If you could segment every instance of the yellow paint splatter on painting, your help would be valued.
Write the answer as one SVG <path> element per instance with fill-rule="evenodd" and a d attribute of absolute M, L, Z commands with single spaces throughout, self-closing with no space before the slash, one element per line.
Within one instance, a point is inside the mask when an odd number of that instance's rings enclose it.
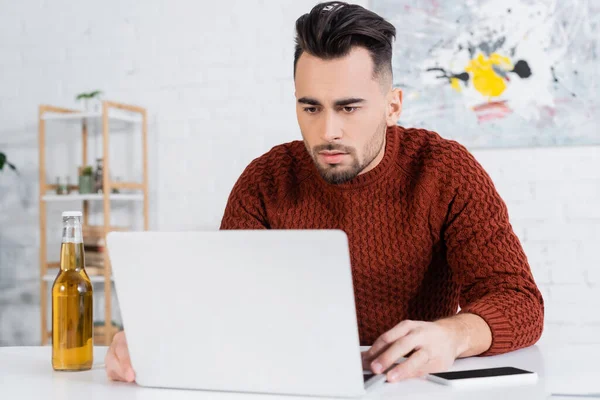
<path fill-rule="evenodd" d="M 462 92 L 462 88 L 461 88 L 459 79 L 453 77 L 453 78 L 450 79 L 451 83 L 451 87 L 457 91 L 458 93 Z"/>
<path fill-rule="evenodd" d="M 511 70 L 513 66 L 509 58 L 496 53 L 492 53 L 489 58 L 480 53 L 478 56 L 471 60 L 465 69 L 467 72 L 471 73 L 474 88 L 484 96 L 488 98 L 500 96 L 506 88 L 506 82 L 504 78 L 500 76 L 493 70 L 492 66 L 495 65 L 507 70 Z M 454 83 L 451 81 L 452 87 L 454 87 Z"/>

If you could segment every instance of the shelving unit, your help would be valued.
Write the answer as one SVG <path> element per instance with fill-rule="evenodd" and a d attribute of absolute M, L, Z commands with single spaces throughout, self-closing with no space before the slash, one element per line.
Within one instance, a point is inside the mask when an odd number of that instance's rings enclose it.
<path fill-rule="evenodd" d="M 42 196 L 42 200 L 46 202 L 53 202 L 57 201 L 61 202 L 72 201 L 104 201 L 104 194 L 79 194 L 57 195 L 51 195 L 47 194 L 47 195 Z M 144 194 L 110 194 L 108 198 L 112 201 L 144 201 Z"/>
<path fill-rule="evenodd" d="M 47 321 L 48 307 L 47 300 L 48 290 L 57 275 L 60 263 L 56 261 L 50 262 L 47 258 L 47 204 L 59 202 L 83 202 L 83 222 L 84 230 L 89 226 L 89 202 L 102 202 L 103 217 L 102 233 L 105 239 L 107 233 L 115 228 L 110 226 L 111 202 L 124 201 L 143 202 L 143 229 L 148 230 L 149 221 L 147 147 L 147 119 L 146 108 L 110 101 L 102 101 L 102 112 L 87 112 L 48 105 L 39 105 L 38 143 L 39 147 L 39 174 L 40 266 L 41 340 L 43 345 L 47 344 L 51 335 Z M 88 142 L 88 125 L 93 120 L 100 121 L 102 127 L 103 193 L 58 195 L 53 193 L 57 187 L 47 183 L 46 170 L 46 122 L 54 120 L 69 121 L 81 124 L 82 154 L 82 164 L 87 166 Z M 109 150 L 110 130 L 109 123 L 113 121 L 118 121 L 130 124 L 141 124 L 142 142 L 142 164 L 143 175 L 142 182 L 115 182 L 110 179 L 110 163 Z M 102 274 L 95 274 L 88 272 L 93 283 L 100 283 L 104 285 L 104 324 L 94 328 L 95 344 L 109 344 L 117 330 L 112 322 L 111 286 L 112 280 L 111 268 L 107 252 L 105 249 Z M 132 193 L 112 193 L 112 188 L 133 191 Z M 78 185 L 69 185 L 70 190 L 78 190 Z"/>

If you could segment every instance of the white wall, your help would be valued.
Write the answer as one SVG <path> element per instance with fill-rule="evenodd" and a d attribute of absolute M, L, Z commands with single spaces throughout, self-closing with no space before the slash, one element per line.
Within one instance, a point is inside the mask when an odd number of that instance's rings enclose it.
<path fill-rule="evenodd" d="M 196 1 L 86 2 L 27 0 L 16 2 L 0 0 L 0 147 L 21 170 L 19 178 L 5 171 L 0 177 L 0 345 L 38 343 L 39 337 L 37 159 L 37 105 L 44 103 L 73 107 L 75 93 L 99 88 L 106 92 L 106 98 L 148 107 L 150 118 L 150 144 L 151 224 L 154 229 L 173 230 L 217 227 L 231 186 L 247 163 L 276 144 L 301 137 L 295 121 L 292 72 L 294 20 L 317 2 L 313 0 L 205 2 Z M 598 147 L 583 148 L 476 151 L 476 155 L 490 173 L 506 200 L 517 232 L 523 243 L 547 302 L 547 338 L 563 338 L 570 341 L 600 341 L 600 318 L 597 313 L 583 311 L 583 304 L 599 305 L 599 257 L 594 249 L 600 238 L 600 212 L 598 206 L 600 179 L 600 160 Z M 47 148 L 60 156 L 61 145 L 58 139 Z M 49 221 L 57 221 L 61 208 L 54 207 Z"/>
<path fill-rule="evenodd" d="M 600 315 L 597 311 L 600 306 L 600 222 L 600 146 L 582 147 L 529 149 L 484 150 L 472 151 L 492 177 L 499 192 L 507 203 L 512 224 L 522 243 L 531 265 L 534 275 L 546 302 L 546 327 L 543 340 L 561 340 L 569 342 L 589 342 L 600 343 Z"/>

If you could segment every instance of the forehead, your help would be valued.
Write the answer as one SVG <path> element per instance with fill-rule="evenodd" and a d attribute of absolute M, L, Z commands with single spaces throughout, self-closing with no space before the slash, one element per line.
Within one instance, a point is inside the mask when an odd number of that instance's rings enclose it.
<path fill-rule="evenodd" d="M 378 80 L 373 78 L 373 62 L 369 53 L 365 48 L 355 47 L 346 56 L 328 60 L 321 59 L 305 52 L 299 57 L 296 68 L 295 83 L 297 97 L 307 96 L 340 98 L 350 96 L 364 96 L 373 95 L 380 89 Z"/>

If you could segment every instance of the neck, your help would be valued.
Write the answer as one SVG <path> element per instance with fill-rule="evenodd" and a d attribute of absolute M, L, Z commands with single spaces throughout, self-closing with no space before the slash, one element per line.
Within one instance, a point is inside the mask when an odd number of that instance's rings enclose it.
<path fill-rule="evenodd" d="M 84 254 L 83 243 L 63 242 L 61 246 L 60 267 L 62 271 L 78 271 L 82 269 L 84 265 Z"/>

